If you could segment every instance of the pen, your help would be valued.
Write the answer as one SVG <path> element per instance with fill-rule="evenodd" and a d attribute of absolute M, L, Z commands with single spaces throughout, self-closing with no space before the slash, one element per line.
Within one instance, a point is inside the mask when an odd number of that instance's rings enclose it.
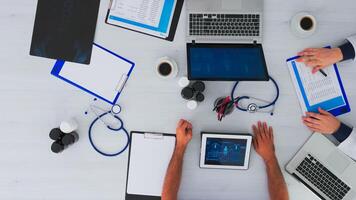
<path fill-rule="evenodd" d="M 321 69 L 318 71 L 322 74 L 326 77 L 327 77 L 327 74 L 325 73 L 326 72 Z"/>

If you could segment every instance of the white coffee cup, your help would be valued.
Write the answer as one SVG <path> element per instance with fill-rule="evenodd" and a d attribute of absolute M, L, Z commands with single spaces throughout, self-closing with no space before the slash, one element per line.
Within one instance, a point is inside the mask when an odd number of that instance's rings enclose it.
<path fill-rule="evenodd" d="M 174 78 L 177 76 L 178 72 L 178 66 L 176 62 L 172 59 L 168 57 L 163 57 L 158 60 L 156 65 L 155 68 L 156 74 L 160 77 L 164 79 L 169 79 Z"/>
<path fill-rule="evenodd" d="M 297 14 L 291 19 L 291 20 L 290 24 L 292 33 L 298 37 L 303 38 L 309 37 L 310 36 L 314 34 L 317 28 L 317 23 L 316 18 L 312 15 L 306 12 L 302 12 Z"/>

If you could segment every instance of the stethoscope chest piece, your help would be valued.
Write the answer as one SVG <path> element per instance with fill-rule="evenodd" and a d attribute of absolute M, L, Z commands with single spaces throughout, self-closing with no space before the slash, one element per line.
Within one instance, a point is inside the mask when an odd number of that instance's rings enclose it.
<path fill-rule="evenodd" d="M 272 115 L 274 114 L 274 109 L 277 101 L 278 101 L 280 93 L 278 84 L 277 83 L 272 77 L 269 77 L 274 86 L 275 86 L 276 94 L 273 100 L 271 101 L 269 101 L 253 97 L 247 96 L 241 96 L 236 98 L 234 97 L 234 93 L 239 82 L 236 82 L 231 92 L 231 94 L 230 96 L 234 103 L 236 108 L 239 110 L 251 113 L 261 112 L 265 112 L 263 110 L 269 107 L 272 107 L 272 110 L 269 112 L 271 116 Z M 242 101 L 244 101 L 245 100 L 253 100 L 263 103 L 260 105 L 256 103 L 251 103 L 247 104 L 247 107 L 242 106 Z"/>
<path fill-rule="evenodd" d="M 248 103 L 247 110 L 249 113 L 253 113 L 257 112 L 259 107 L 258 106 L 258 105 L 254 103 L 250 103 L 249 105 Z"/>
<path fill-rule="evenodd" d="M 113 106 L 112 106 L 111 110 L 112 114 L 117 115 L 121 113 L 121 109 L 122 110 L 120 105 L 116 104 Z"/>

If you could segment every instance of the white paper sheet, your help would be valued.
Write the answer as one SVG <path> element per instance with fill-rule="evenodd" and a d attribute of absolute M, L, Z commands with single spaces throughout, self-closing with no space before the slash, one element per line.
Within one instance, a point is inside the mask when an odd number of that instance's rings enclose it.
<path fill-rule="evenodd" d="M 114 100 L 118 93 L 118 87 L 121 81 L 126 74 L 131 70 L 132 64 L 125 61 L 105 51 L 94 45 L 93 47 L 91 61 L 90 65 L 86 65 L 75 63 L 70 62 L 66 62 L 63 67 L 59 74 L 61 76 L 102 97 L 108 100 Z"/>
<path fill-rule="evenodd" d="M 145 138 L 145 134 L 133 134 L 131 140 L 131 145 L 130 160 L 128 178 L 127 193 L 130 194 L 142 195 L 151 196 L 161 196 L 162 189 L 165 176 L 167 168 L 171 159 L 174 150 L 175 144 L 175 136 L 165 136 L 162 138 Z"/>

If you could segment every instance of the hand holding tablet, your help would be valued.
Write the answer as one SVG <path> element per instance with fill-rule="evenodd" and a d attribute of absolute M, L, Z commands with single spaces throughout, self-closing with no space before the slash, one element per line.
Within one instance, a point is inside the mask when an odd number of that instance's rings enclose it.
<path fill-rule="evenodd" d="M 268 126 L 266 122 L 258 122 L 257 125 L 253 125 L 252 130 L 253 128 L 254 137 L 249 134 L 236 134 L 218 133 L 214 133 L 202 132 L 202 138 L 200 164 L 201 169 L 202 168 L 235 169 L 248 169 L 249 165 L 249 161 L 251 148 L 251 143 L 252 143 L 257 153 L 261 156 L 265 163 L 269 162 L 271 160 L 276 159 L 275 152 L 274 143 L 273 128 Z"/>

